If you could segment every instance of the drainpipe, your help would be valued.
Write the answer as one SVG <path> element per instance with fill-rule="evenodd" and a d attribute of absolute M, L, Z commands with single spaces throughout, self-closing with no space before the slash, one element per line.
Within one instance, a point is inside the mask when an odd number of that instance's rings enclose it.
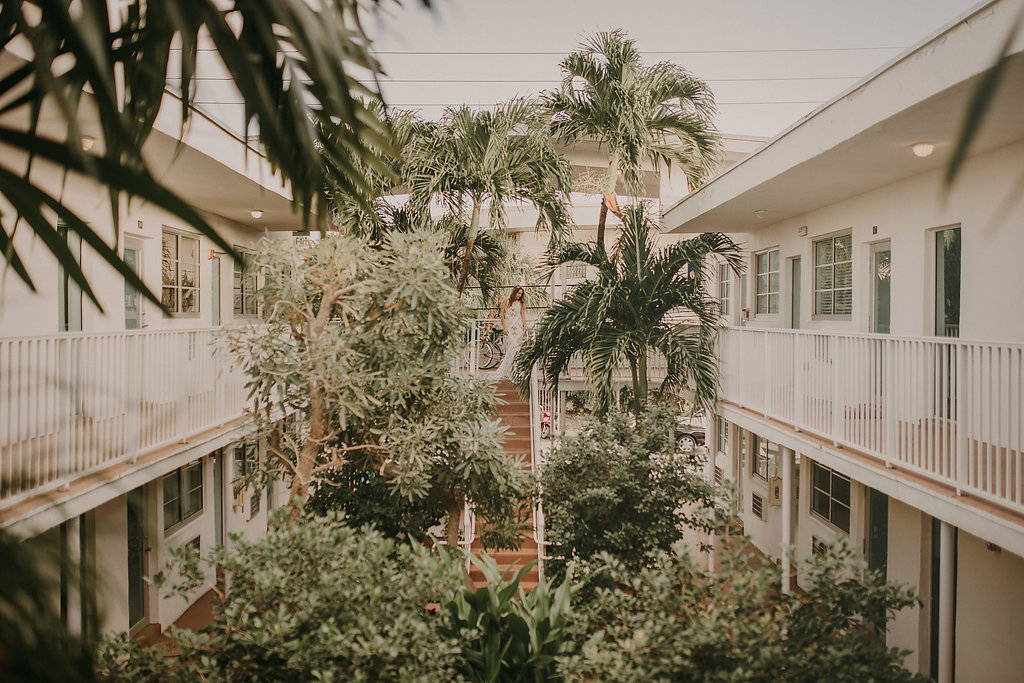
<path fill-rule="evenodd" d="M 938 643 L 938 683 L 953 683 L 954 613 L 954 527 L 942 520 L 940 528 L 939 585 L 938 589 L 939 611 L 938 626 L 939 630 Z"/>
<path fill-rule="evenodd" d="M 794 451 L 788 448 L 781 446 L 782 470 L 781 475 L 782 483 L 781 499 L 782 515 L 782 538 L 781 543 L 782 555 L 781 562 L 782 584 L 781 591 L 789 594 L 791 585 L 791 555 L 793 543 L 792 533 L 793 485 L 792 480 Z"/>

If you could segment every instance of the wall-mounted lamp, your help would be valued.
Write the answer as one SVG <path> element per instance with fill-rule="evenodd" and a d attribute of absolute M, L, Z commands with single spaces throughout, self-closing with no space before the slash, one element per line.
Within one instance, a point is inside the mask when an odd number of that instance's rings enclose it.
<path fill-rule="evenodd" d="M 808 227 L 806 226 L 802 226 L 798 228 L 798 236 L 802 237 L 807 235 L 808 233 Z"/>
<path fill-rule="evenodd" d="M 83 151 L 88 151 L 92 149 L 96 141 L 95 137 L 89 136 L 82 136 L 81 141 L 81 147 Z"/>
<path fill-rule="evenodd" d="M 936 144 L 924 142 L 920 142 L 912 145 L 911 146 L 912 151 L 917 157 L 922 158 L 930 156 L 933 152 Z"/>
<path fill-rule="evenodd" d="M 262 209 L 251 209 L 250 214 L 253 219 L 260 219 L 264 213 Z"/>

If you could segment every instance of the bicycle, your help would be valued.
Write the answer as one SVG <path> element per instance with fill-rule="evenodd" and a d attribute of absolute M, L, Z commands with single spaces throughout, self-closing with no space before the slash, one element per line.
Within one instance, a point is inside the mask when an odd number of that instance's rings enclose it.
<path fill-rule="evenodd" d="M 481 339 L 479 348 L 478 367 L 483 370 L 493 369 L 499 365 L 505 355 L 504 340 L 504 335 L 502 331 L 492 328 L 486 338 Z"/>

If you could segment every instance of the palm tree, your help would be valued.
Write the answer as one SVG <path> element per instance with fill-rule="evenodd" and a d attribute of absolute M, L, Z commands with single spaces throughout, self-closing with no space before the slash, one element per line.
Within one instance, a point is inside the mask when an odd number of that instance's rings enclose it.
<path fill-rule="evenodd" d="M 661 385 L 661 392 L 693 383 L 696 404 L 710 408 L 717 394 L 717 365 L 713 346 L 719 323 L 716 302 L 704 288 L 708 274 L 702 272 L 713 254 L 722 257 L 738 273 L 743 267 L 739 249 L 731 239 L 720 233 L 708 233 L 656 250 L 653 235 L 655 228 L 644 203 L 624 208 L 622 231 L 609 256 L 600 244 L 567 243 L 549 256 L 546 266 L 549 272 L 564 262 L 580 261 L 597 268 L 597 278 L 577 284 L 564 299 L 554 303 L 535 326 L 535 334 L 524 343 L 514 360 L 513 381 L 523 388 L 528 385 L 532 368 L 539 363 L 547 382 L 554 386 L 574 355 L 582 352 L 588 376 L 595 388 L 599 412 L 604 412 L 615 402 L 613 375 L 626 361 L 629 365 L 636 405 L 644 403 L 649 393 L 647 359 L 650 349 L 662 353 L 667 361 L 667 374 Z"/>
<path fill-rule="evenodd" d="M 538 209 L 538 228 L 551 229 L 554 241 L 569 227 L 569 219 L 566 204 L 570 183 L 570 169 L 567 160 L 556 151 L 542 114 L 535 105 L 525 100 L 517 99 L 498 106 L 494 111 L 474 111 L 465 106 L 446 110 L 438 126 L 409 152 L 409 175 L 413 206 L 427 207 L 434 198 L 442 200 L 453 214 L 469 207 L 470 218 L 460 271 L 456 283 L 459 293 L 465 288 L 481 223 L 483 205 L 489 202 L 489 221 L 492 228 L 502 227 L 506 220 L 506 202 L 529 202 Z"/>
<path fill-rule="evenodd" d="M 244 105 L 244 130 L 255 124 L 267 159 L 290 185 L 295 210 L 302 212 L 307 223 L 327 221 L 326 190 L 341 187 L 356 195 L 370 190 L 356 161 L 387 173 L 379 151 L 390 149 L 387 125 L 366 108 L 362 98 L 376 99 L 378 94 L 355 79 L 353 72 L 375 74 L 380 70 L 360 26 L 359 0 L 327 0 L 317 3 L 295 0 L 188 0 L 116 3 L 120 11 L 111 17 L 106 1 L 6 0 L 0 6 L 0 48 L 5 59 L 0 67 L 0 145 L 4 150 L 0 171 L 0 195 L 14 209 L 0 216 L 0 251 L 13 271 L 29 288 L 35 289 L 27 264 L 15 247 L 14 232 L 24 222 L 96 305 L 100 305 L 66 241 L 51 222 L 53 213 L 131 284 L 159 306 L 161 301 L 117 255 L 118 208 L 123 198 L 138 198 L 166 210 L 197 229 L 230 255 L 236 252 L 185 199 L 167 188 L 146 164 L 142 150 L 169 93 L 177 96 L 183 130 L 192 116 L 200 50 L 211 44 Z M 62 201 L 60 191 L 36 184 L 31 165 L 47 161 L 108 188 L 114 238 L 102 236 Z M 91 151 L 82 148 L 85 134 L 96 139 Z"/>
<path fill-rule="evenodd" d="M 573 144 L 583 139 L 595 139 L 608 150 L 609 158 L 598 225 L 597 243 L 603 247 L 608 208 L 616 209 L 615 188 L 621 178 L 630 194 L 639 195 L 643 189 L 642 174 L 645 160 L 656 168 L 677 166 L 693 187 L 705 180 L 719 153 L 719 140 L 712 121 L 715 110 L 714 98 L 706 84 L 677 65 L 664 62 L 645 67 L 633 41 L 620 31 L 598 33 L 560 63 L 564 79 L 559 90 L 544 93 L 542 101 L 552 116 L 551 130 L 564 143 Z"/>

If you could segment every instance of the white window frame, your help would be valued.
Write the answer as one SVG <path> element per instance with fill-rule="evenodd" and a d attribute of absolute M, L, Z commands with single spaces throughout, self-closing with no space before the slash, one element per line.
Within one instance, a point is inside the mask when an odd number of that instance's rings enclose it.
<path fill-rule="evenodd" d="M 814 297 L 813 295 L 814 317 L 821 318 L 834 318 L 849 319 L 852 315 L 853 291 L 853 252 L 852 231 L 846 231 L 816 239 L 812 243 L 812 256 L 814 265 L 813 280 Z M 844 238 L 849 238 L 848 260 L 836 261 L 836 241 Z M 849 281 L 848 286 L 837 286 L 836 272 L 838 266 L 848 265 L 849 271 Z M 849 292 L 849 310 L 836 311 L 836 299 L 839 292 Z M 819 263 L 819 245 L 830 244 L 830 261 L 826 263 Z M 826 311 L 819 301 L 819 295 L 828 295 L 828 306 Z M 821 280 L 827 272 L 830 286 L 821 286 Z"/>
<path fill-rule="evenodd" d="M 812 461 L 811 466 L 811 492 L 809 504 L 810 511 L 812 515 L 836 529 L 849 535 L 852 524 L 852 501 L 853 497 L 852 480 L 832 469 Z M 845 502 L 833 496 L 835 487 L 834 483 L 838 479 L 846 481 L 849 498 Z M 829 477 L 829 486 L 828 490 L 819 487 L 815 476 L 817 468 L 828 473 Z M 845 528 L 836 522 L 835 508 L 841 507 L 846 509 L 847 524 Z M 820 492 L 828 501 L 828 511 L 824 512 L 816 507 L 816 497 Z"/>
<path fill-rule="evenodd" d="M 755 477 L 767 482 L 768 478 L 774 474 L 778 457 L 779 448 L 778 444 L 757 435 L 753 436 L 754 441 L 752 449 L 751 468 L 751 474 Z"/>
<path fill-rule="evenodd" d="M 198 460 L 169 473 L 161 479 L 162 507 L 164 516 L 163 527 L 165 535 L 172 533 L 179 527 L 202 513 L 204 508 L 204 477 L 202 460 Z M 193 471 L 198 471 L 198 486 L 186 489 L 187 475 Z M 191 509 L 186 509 L 186 502 L 192 494 L 199 492 L 199 500 L 198 507 Z M 172 517 L 167 514 L 167 505 L 174 500 L 178 501 L 177 514 Z M 173 482 L 177 495 L 168 497 L 167 482 Z"/>
<path fill-rule="evenodd" d="M 168 310 L 177 317 L 198 317 L 200 313 L 201 286 L 200 267 L 200 240 L 197 236 L 165 228 L 161 232 L 161 299 Z M 184 286 L 181 267 L 182 241 L 194 242 L 195 248 L 194 275 L 193 286 Z M 170 259 L 164 252 L 164 242 L 168 236 L 175 240 L 176 258 Z M 183 310 L 184 304 L 184 295 L 187 290 L 194 293 L 194 307 L 188 310 Z M 173 262 L 173 282 L 167 283 L 166 278 L 169 262 Z M 168 290 L 174 291 L 174 304 L 169 306 L 166 294 Z"/>
<path fill-rule="evenodd" d="M 718 290 L 719 312 L 720 316 L 725 316 L 729 315 L 730 309 L 729 305 L 731 296 L 731 269 L 729 265 L 721 262 L 718 266 Z"/>
<path fill-rule="evenodd" d="M 235 246 L 242 257 L 242 261 L 235 260 L 233 264 L 232 295 L 232 309 L 234 317 L 255 318 L 259 315 L 255 294 L 258 288 L 258 274 L 251 267 L 250 259 L 254 256 L 254 252 Z"/>
<path fill-rule="evenodd" d="M 781 289 L 781 253 L 779 247 L 759 252 L 754 255 L 755 273 L 755 315 L 775 315 L 779 313 L 779 304 Z M 772 255 L 774 255 L 774 271 L 772 267 Z"/>

